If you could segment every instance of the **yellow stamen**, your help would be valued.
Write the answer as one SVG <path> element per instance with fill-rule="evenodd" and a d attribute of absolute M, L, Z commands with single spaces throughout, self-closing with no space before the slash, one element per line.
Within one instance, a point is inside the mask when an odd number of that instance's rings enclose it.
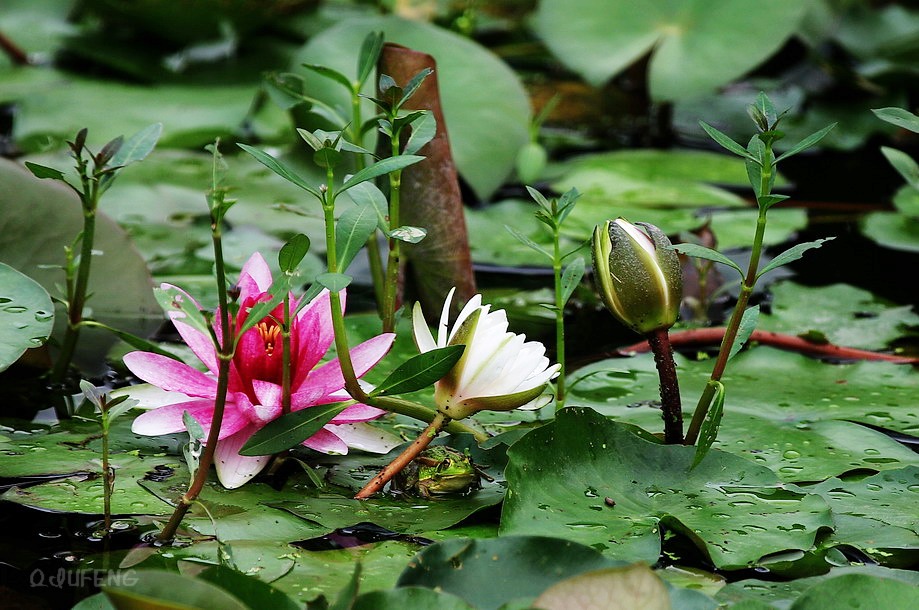
<path fill-rule="evenodd" d="M 259 334 L 263 342 L 266 355 L 270 356 L 272 355 L 282 328 L 276 324 L 263 321 L 258 323 L 255 327 Z"/>

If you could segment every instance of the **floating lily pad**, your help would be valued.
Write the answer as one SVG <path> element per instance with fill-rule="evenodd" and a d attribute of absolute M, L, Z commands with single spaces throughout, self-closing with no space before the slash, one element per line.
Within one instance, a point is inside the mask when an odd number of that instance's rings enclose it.
<path fill-rule="evenodd" d="M 919 222 L 916 218 L 893 212 L 873 212 L 862 217 L 860 225 L 862 232 L 869 238 L 883 247 L 911 252 L 919 252 Z"/>
<path fill-rule="evenodd" d="M 758 211 L 751 209 L 746 210 L 732 210 L 715 212 L 711 214 L 711 228 L 715 235 L 719 250 L 723 250 L 735 248 L 750 248 L 752 243 L 757 221 Z M 767 247 L 776 245 L 788 241 L 799 231 L 807 227 L 808 221 L 806 210 L 800 209 L 774 207 L 769 212 L 768 219 L 763 238 L 763 245 Z"/>
<path fill-rule="evenodd" d="M 911 466 L 900 469 L 887 471 L 856 481 L 833 478 L 807 489 L 823 496 L 833 511 L 835 530 L 825 545 L 852 545 L 881 562 L 887 562 L 892 552 L 910 550 L 914 556 L 919 553 L 919 532 L 915 510 L 919 496 L 919 466 Z"/>
<path fill-rule="evenodd" d="M 794 0 L 783 0 L 772 5 L 769 19 L 761 19 L 761 5 L 754 0 L 720 3 L 696 1 L 676 2 L 657 0 L 646 2 L 638 12 L 628 0 L 590 0 L 580 3 L 576 11 L 563 0 L 548 0 L 540 3 L 535 22 L 536 30 L 556 56 L 595 85 L 602 84 L 646 54 L 651 53 L 648 79 L 651 96 L 656 100 L 682 100 L 706 93 L 737 78 L 769 57 L 797 28 L 807 6 Z"/>
<path fill-rule="evenodd" d="M 638 437 L 626 426 L 608 420 L 591 409 L 571 408 L 560 411 L 555 421 L 529 433 L 508 450 L 509 462 L 506 472 L 509 488 L 501 522 L 501 534 L 531 533 L 557 536 L 594 546 L 609 556 L 634 561 L 656 562 L 660 553 L 661 526 L 689 537 L 720 569 L 734 569 L 752 565 L 763 556 L 788 549 L 810 549 L 819 530 L 832 526 L 829 510 L 822 498 L 785 488 L 772 471 L 740 457 L 714 450 L 693 470 L 694 447 L 659 445 Z"/>
<path fill-rule="evenodd" d="M 832 343 L 843 346 L 872 350 L 882 350 L 891 342 L 907 333 L 910 326 L 919 328 L 919 316 L 910 305 L 896 306 L 862 289 L 843 284 L 836 284 L 820 287 L 808 287 L 787 281 L 771 286 L 773 297 L 770 315 L 760 317 L 758 325 L 760 329 L 796 335 L 805 335 L 815 333 Z"/>
<path fill-rule="evenodd" d="M 295 59 L 294 64 L 299 72 L 301 63 L 321 64 L 347 75 L 354 73 L 361 42 L 369 32 L 383 31 L 386 40 L 432 55 L 437 62 L 438 79 L 450 143 L 457 168 L 479 197 L 485 199 L 504 182 L 513 169 L 517 153 L 528 141 L 527 130 L 530 110 L 528 98 L 517 76 L 502 62 L 488 51 L 469 39 L 428 24 L 389 16 L 346 19 L 316 35 Z M 350 104 L 343 86 L 314 74 L 306 74 L 306 89 L 310 95 L 343 109 L 350 109 Z M 372 116 L 369 104 L 363 116 Z M 350 117 L 350 110 L 343 111 L 344 117 Z M 373 93 L 369 86 L 365 93 Z"/>
<path fill-rule="evenodd" d="M 745 602 L 758 601 L 766 603 L 768 608 L 790 608 L 795 600 L 809 589 L 824 582 L 837 579 L 842 576 L 858 575 L 875 579 L 884 579 L 906 584 L 915 590 L 919 583 L 919 575 L 915 571 L 892 569 L 869 565 L 832 568 L 828 574 L 786 581 L 772 581 L 753 579 L 746 579 L 726 585 L 715 597 L 719 602 L 737 604 Z M 911 606 L 892 605 L 887 608 L 910 608 Z M 827 596 L 830 600 L 835 599 L 835 594 Z"/>
<path fill-rule="evenodd" d="M 3 289 L 0 293 L 0 371 L 4 370 L 17 360 L 27 349 L 41 346 L 51 333 L 54 319 L 54 309 L 49 294 L 40 284 L 6 264 L 0 262 L 0 285 Z"/>

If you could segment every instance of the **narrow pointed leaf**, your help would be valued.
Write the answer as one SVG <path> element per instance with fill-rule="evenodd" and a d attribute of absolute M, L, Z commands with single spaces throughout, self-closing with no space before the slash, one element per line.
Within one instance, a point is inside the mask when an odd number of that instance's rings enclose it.
<path fill-rule="evenodd" d="M 391 373 L 383 382 L 379 384 L 370 395 L 374 396 L 408 393 L 427 388 L 445 376 L 460 359 L 465 349 L 465 345 L 453 345 L 446 347 L 432 350 L 415 356 L 406 361 Z"/>
<path fill-rule="evenodd" d="M 739 144 L 722 132 L 704 122 L 700 121 L 700 125 L 707 134 L 720 145 L 727 150 L 739 156 L 755 161 L 756 159 L 746 150 Z"/>
<path fill-rule="evenodd" d="M 368 181 L 359 184 L 352 187 L 349 192 L 349 196 L 356 205 L 363 207 L 372 207 L 375 211 L 377 215 L 379 228 L 386 233 L 389 230 L 387 217 L 388 215 L 388 202 L 385 196 L 373 182 Z"/>
<path fill-rule="evenodd" d="M 378 31 L 369 33 L 365 38 L 361 47 L 357 63 L 358 83 L 362 85 L 367 79 L 377 64 L 384 41 L 384 36 L 383 32 Z"/>
<path fill-rule="evenodd" d="M 258 149 L 238 142 L 238 146 L 253 156 L 258 161 L 282 177 L 299 187 L 309 192 L 318 198 L 321 198 L 319 191 L 313 187 L 301 176 L 292 168 L 285 163 Z"/>
<path fill-rule="evenodd" d="M 338 71 L 323 65 L 309 64 L 303 64 L 304 67 L 334 81 L 343 85 L 348 91 L 352 91 L 352 82 L 348 77 Z"/>
<path fill-rule="evenodd" d="M 195 303 L 176 288 L 171 286 L 154 288 L 154 295 L 161 308 L 166 312 L 176 312 L 181 314 L 178 319 L 182 322 L 203 333 L 210 335 L 210 329 L 204 316 Z"/>
<path fill-rule="evenodd" d="M 239 451 L 240 455 L 249 456 L 269 455 L 281 452 L 298 445 L 315 434 L 348 406 L 346 403 L 333 403 L 303 409 L 281 416 L 267 424 L 253 435 L 245 445 Z"/>
<path fill-rule="evenodd" d="M 898 173 L 904 178 L 909 185 L 916 189 L 919 189 L 919 164 L 907 154 L 899 150 L 887 147 L 881 147 L 881 152 Z"/>
<path fill-rule="evenodd" d="M 827 135 L 838 123 L 834 123 L 806 137 L 797 144 L 779 156 L 775 162 L 779 162 L 787 158 L 815 145 Z"/>
<path fill-rule="evenodd" d="M 414 155 L 401 155 L 384 159 L 358 172 L 347 179 L 339 190 L 340 193 L 356 185 L 366 181 L 391 172 L 400 170 L 423 160 L 426 157 Z"/>
<path fill-rule="evenodd" d="M 919 116 L 916 115 L 904 109 L 893 107 L 885 107 L 887 108 L 873 109 L 872 111 L 877 117 L 889 123 L 919 134 Z"/>
<path fill-rule="evenodd" d="M 404 89 L 402 97 L 399 102 L 400 108 L 416 92 L 423 82 L 434 71 L 430 68 L 425 68 L 416 74 L 415 74 Z"/>
<path fill-rule="evenodd" d="M 720 426 L 724 410 L 725 390 L 724 386 L 721 382 L 715 381 L 716 391 L 708 412 L 700 430 L 700 434 L 697 442 L 695 455 L 690 469 L 695 468 L 704 458 L 710 449 L 717 437 Z"/>
<path fill-rule="evenodd" d="M 738 331 L 728 357 L 730 359 L 735 356 L 749 339 L 755 329 L 760 311 L 760 306 L 756 305 L 745 310 L 740 321 Z"/>
<path fill-rule="evenodd" d="M 130 399 L 126 397 L 121 398 L 127 398 L 113 405 L 110 404 L 107 411 L 107 416 L 110 424 L 116 419 L 126 412 L 139 404 L 139 401 L 135 399 Z"/>
<path fill-rule="evenodd" d="M 416 120 L 411 125 L 411 133 L 406 143 L 403 153 L 409 155 L 416 154 L 426 144 L 432 140 L 436 133 L 437 126 L 436 120 L 431 112 L 424 112 L 422 116 Z"/>
<path fill-rule="evenodd" d="M 283 301 L 284 297 L 287 292 L 285 283 L 281 282 L 276 282 L 271 288 L 272 299 L 268 301 L 259 302 L 250 309 L 244 322 L 237 331 L 237 339 L 241 337 L 245 332 L 252 328 L 262 320 Z"/>
<path fill-rule="evenodd" d="M 525 186 L 527 191 L 537 204 L 547 211 L 551 209 L 551 206 L 549 202 L 546 198 L 541 192 L 534 188 L 529 186 Z"/>
<path fill-rule="evenodd" d="M 789 196 L 781 195 L 768 195 L 764 197 L 759 197 L 757 201 L 758 206 L 767 210 L 773 206 L 785 200 L 789 199 Z"/>
<path fill-rule="evenodd" d="M 716 262 L 726 265 L 736 270 L 743 276 L 743 271 L 739 265 L 724 255 L 714 250 L 698 244 L 684 243 L 672 245 L 672 248 L 682 254 Z"/>
<path fill-rule="evenodd" d="M 30 161 L 26 161 L 25 165 L 34 176 L 40 179 L 52 179 L 64 181 L 64 173 L 56 169 L 35 163 Z"/>
<path fill-rule="evenodd" d="M 777 256 L 768 264 L 758 272 L 757 278 L 778 267 L 801 258 L 806 251 L 820 247 L 826 242 L 836 238 L 830 237 L 816 240 L 795 245 Z"/>
<path fill-rule="evenodd" d="M 154 123 L 134 134 L 126 141 L 123 144 L 112 158 L 108 165 L 116 167 L 123 166 L 142 160 L 147 157 L 154 148 L 162 133 L 163 126 L 162 123 Z"/>
<path fill-rule="evenodd" d="M 567 303 L 574 291 L 576 289 L 584 275 L 586 266 L 585 261 L 582 257 L 578 257 L 571 262 L 563 271 L 561 279 L 562 305 Z"/>
<path fill-rule="evenodd" d="M 553 255 L 541 246 L 525 235 L 516 229 L 508 225 L 504 225 L 506 230 L 519 241 L 534 250 L 546 256 L 549 260 L 553 260 Z"/>
<path fill-rule="evenodd" d="M 94 320 L 82 320 L 81 326 L 93 327 L 103 329 L 111 333 L 129 345 L 139 350 L 155 353 L 178 361 L 182 361 L 180 357 L 164 349 L 158 344 L 133 334 Z"/>
<path fill-rule="evenodd" d="M 366 245 L 367 241 L 377 228 L 379 220 L 374 207 L 365 205 L 352 207 L 342 214 L 335 227 L 336 239 L 336 250 L 338 270 L 342 272 L 346 271 L 348 267 L 358 252 Z"/>

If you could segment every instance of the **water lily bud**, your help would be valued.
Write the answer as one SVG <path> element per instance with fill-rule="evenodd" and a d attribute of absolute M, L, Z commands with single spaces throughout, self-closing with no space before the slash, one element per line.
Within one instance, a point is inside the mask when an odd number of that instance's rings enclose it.
<path fill-rule="evenodd" d="M 600 295 L 609 311 L 625 325 L 643 335 L 670 327 L 676 322 L 682 293 L 681 268 L 677 253 L 670 248 L 671 242 L 656 226 L 646 223 L 631 224 L 622 218 L 596 226 L 593 236 L 593 258 L 596 284 Z"/>

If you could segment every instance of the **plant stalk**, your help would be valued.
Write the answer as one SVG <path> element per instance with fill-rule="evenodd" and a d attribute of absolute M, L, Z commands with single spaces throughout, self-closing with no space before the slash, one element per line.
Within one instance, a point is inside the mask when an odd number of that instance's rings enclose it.
<path fill-rule="evenodd" d="M 662 416 L 664 423 L 664 439 L 666 444 L 679 444 L 683 442 L 683 421 L 678 379 L 672 350 L 667 329 L 658 329 L 648 334 L 647 339 L 653 353 L 660 380 L 660 393 L 662 408 Z"/>
<path fill-rule="evenodd" d="M 422 452 L 441 431 L 449 420 L 446 416 L 438 412 L 437 416 L 405 450 L 379 473 L 375 476 L 355 495 L 355 499 L 366 499 L 381 491 L 388 482 Z"/>
<path fill-rule="evenodd" d="M 556 380 L 556 411 L 560 410 L 565 407 L 566 393 L 565 339 L 564 318 L 564 304 L 561 281 L 562 264 L 559 240 L 559 228 L 556 224 L 553 228 L 554 236 L 553 275 L 554 279 L 555 299 L 556 355 L 556 360 L 560 365 L 559 375 Z"/>

